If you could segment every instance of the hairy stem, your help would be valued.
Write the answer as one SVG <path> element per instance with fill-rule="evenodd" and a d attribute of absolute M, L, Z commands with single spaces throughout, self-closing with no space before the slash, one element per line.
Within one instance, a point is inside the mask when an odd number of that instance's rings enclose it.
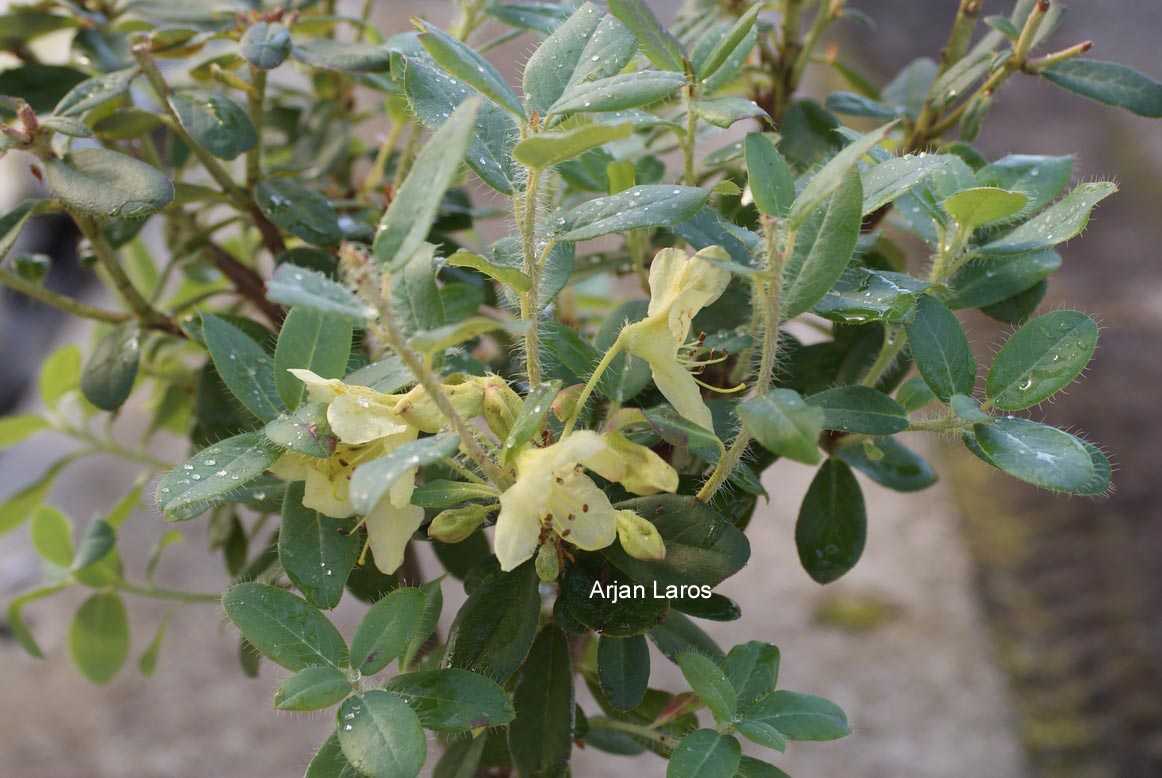
<path fill-rule="evenodd" d="M 597 385 L 602 375 L 623 348 L 622 336 L 620 335 L 606 352 L 596 367 L 578 396 L 574 409 L 562 430 L 562 438 L 571 433 L 584 410 L 586 403 Z"/>
<path fill-rule="evenodd" d="M 523 271 L 531 280 L 529 291 L 520 295 L 520 315 L 525 325 L 524 338 L 526 357 L 526 370 L 531 387 L 541 383 L 541 370 L 539 350 L 539 336 L 537 331 L 538 299 L 541 269 L 536 246 L 536 219 L 537 195 L 541 171 L 534 168 L 528 168 L 528 177 L 524 195 L 514 198 L 514 207 L 517 214 L 523 257 Z"/>
<path fill-rule="evenodd" d="M 89 217 L 69 211 L 83 236 L 91 242 L 100 266 L 126 305 L 143 326 L 181 335 L 181 330 L 172 319 L 151 306 L 136 288 L 126 273 L 115 250 L 108 243 L 95 220 Z"/>
<path fill-rule="evenodd" d="M 766 268 L 771 275 L 766 283 L 756 280 L 752 285 L 752 303 L 761 314 L 761 351 L 759 368 L 755 384 L 755 396 L 760 396 L 769 390 L 775 372 L 781 315 L 782 275 L 784 262 L 794 243 L 794 233 L 788 233 L 785 250 L 778 249 L 776 223 L 772 220 L 766 220 L 763 225 L 766 248 Z M 751 436 L 745 429 L 740 427 L 731 445 L 720 459 L 710 477 L 700 490 L 697 496 L 703 502 L 709 501 L 722 486 L 740 460 L 751 440 Z"/>

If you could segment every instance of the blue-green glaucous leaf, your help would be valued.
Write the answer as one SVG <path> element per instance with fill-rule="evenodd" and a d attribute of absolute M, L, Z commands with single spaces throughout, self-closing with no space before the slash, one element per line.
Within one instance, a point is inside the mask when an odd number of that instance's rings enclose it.
<path fill-rule="evenodd" d="M 521 119 L 526 118 L 524 107 L 515 93 L 496 69 L 483 57 L 463 42 L 434 26 L 418 20 L 412 20 L 420 31 L 419 40 L 434 60 L 447 72 L 476 89 Z"/>
<path fill-rule="evenodd" d="M 1074 93 L 1100 103 L 1122 108 L 1139 115 L 1154 118 L 1162 117 L 1162 84 L 1134 69 L 1120 64 L 1094 60 L 1075 59 L 1058 63 L 1042 70 L 1040 75 L 1055 85 Z"/>
<path fill-rule="evenodd" d="M 1081 440 L 1058 429 L 1023 419 L 1001 418 L 990 424 L 975 424 L 974 431 L 976 443 L 991 463 L 1015 478 L 1049 490 L 1084 493 L 1094 479 L 1095 461 L 1088 448 Z"/>
<path fill-rule="evenodd" d="M 145 163 L 110 149 L 89 147 L 76 149 L 65 159 L 53 158 L 44 163 L 45 179 L 53 194 L 67 206 L 82 213 L 105 218 L 137 219 L 147 216 L 166 206 L 174 197 L 174 186 L 160 171 Z"/>
<path fill-rule="evenodd" d="M 974 386 L 977 366 L 967 339 L 956 317 L 945 305 L 929 295 L 924 295 L 918 301 L 916 315 L 906 326 L 909 347 L 914 361 L 921 375 L 938 398 L 947 403 L 953 394 L 971 395 Z"/>
<path fill-rule="evenodd" d="M 684 72 L 687 55 L 683 46 L 670 32 L 663 27 L 643 0 L 611 0 L 609 4 L 610 11 L 625 25 L 637 40 L 642 53 L 659 68 L 680 73 Z"/>

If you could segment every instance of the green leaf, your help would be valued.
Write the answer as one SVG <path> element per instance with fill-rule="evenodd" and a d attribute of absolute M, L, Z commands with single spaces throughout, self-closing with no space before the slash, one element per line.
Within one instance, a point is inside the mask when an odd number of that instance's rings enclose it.
<path fill-rule="evenodd" d="M 83 395 L 96 407 L 108 411 L 115 411 L 123 405 L 131 392 L 137 375 L 140 358 L 140 342 L 136 323 L 126 323 L 113 329 L 100 340 L 83 371 L 80 384 Z"/>
<path fill-rule="evenodd" d="M 974 187 L 957 192 L 943 201 L 944 210 L 963 228 L 969 230 L 1006 219 L 1019 213 L 1025 208 L 1029 198 L 1023 193 L 994 187 Z"/>
<path fill-rule="evenodd" d="M 665 560 L 645 561 L 629 557 L 618 543 L 602 551 L 612 563 L 635 581 L 655 581 L 659 589 L 672 585 L 679 586 L 686 584 L 715 586 L 741 569 L 750 557 L 750 545 L 746 537 L 711 507 L 691 496 L 663 494 L 632 499 L 617 504 L 616 508 L 632 510 L 653 523 L 664 540 L 667 552 Z"/>
<path fill-rule="evenodd" d="M 230 587 L 223 597 L 223 607 L 228 617 L 257 650 L 278 664 L 294 672 L 315 665 L 328 665 L 340 669 L 347 667 L 348 651 L 342 637 L 334 626 L 318 609 L 291 593 L 273 586 L 252 582 L 244 582 Z"/>
<path fill-rule="evenodd" d="M 278 266 L 273 276 L 266 284 L 268 299 L 286 306 L 296 306 L 350 319 L 356 327 L 362 327 L 365 320 L 374 318 L 376 312 L 348 288 L 316 271 L 287 263 Z"/>
<path fill-rule="evenodd" d="M 674 446 L 695 449 L 718 449 L 721 444 L 713 432 L 687 420 L 668 404 L 643 410 L 646 420 L 657 434 L 666 442 Z"/>
<path fill-rule="evenodd" d="M 511 429 L 503 447 L 503 463 L 508 464 L 517 453 L 540 431 L 551 408 L 551 404 L 561 389 L 561 381 L 555 380 L 542 383 L 530 390 L 523 403 L 520 411 L 514 420 Z"/>
<path fill-rule="evenodd" d="M 878 484 L 900 492 L 913 492 L 925 489 L 937 482 L 937 474 L 928 462 L 892 438 L 877 438 L 871 442 L 877 457 L 871 458 L 865 445 L 843 446 L 834 455 L 850 466 L 862 472 Z"/>
<path fill-rule="evenodd" d="M 1087 496 L 1094 496 L 1102 494 L 1108 491 L 1111 485 L 1112 469 L 1110 461 L 1097 446 L 1087 441 L 1078 439 L 1090 454 L 1094 472 L 1090 481 L 1083 487 L 1075 491 L 1076 494 Z"/>
<path fill-rule="evenodd" d="M 747 714 L 748 721 L 764 724 L 776 730 L 789 740 L 800 741 L 827 741 L 841 738 L 851 733 L 846 717 L 842 710 L 832 702 L 817 696 L 788 691 L 776 691 L 755 703 Z"/>
<path fill-rule="evenodd" d="M 394 483 L 416 469 L 453 455 L 457 451 L 460 441 L 459 436 L 451 433 L 442 433 L 404 444 L 383 456 L 361 465 L 354 470 L 349 486 L 349 499 L 356 512 L 361 515 L 366 515 L 374 511 Z"/>
<path fill-rule="evenodd" d="M 807 397 L 806 404 L 823 409 L 824 415 L 824 428 L 860 434 L 875 435 L 890 435 L 907 429 L 908 422 L 904 408 L 892 398 L 873 388 L 855 385 L 832 388 Z"/>
<path fill-rule="evenodd" d="M 798 393 L 790 389 L 776 389 L 740 404 L 736 410 L 744 428 L 762 445 L 773 453 L 807 464 L 816 464 L 819 460 L 818 438 L 823 429 L 824 415 L 819 408 L 807 405 Z"/>
<path fill-rule="evenodd" d="M 779 667 L 781 655 L 779 649 L 772 644 L 756 641 L 751 641 L 732 647 L 723 664 L 723 670 L 732 687 L 737 693 L 740 711 L 744 713 L 751 705 L 771 692 L 777 684 Z"/>
<path fill-rule="evenodd" d="M 696 653 L 686 653 L 677 656 L 675 660 L 694 693 L 705 703 L 718 722 L 730 722 L 736 715 L 738 703 L 738 696 L 727 677 L 719 666 L 706 657 Z"/>
<path fill-rule="evenodd" d="M 361 536 L 351 531 L 353 524 L 351 520 L 334 519 L 302 505 L 304 485 L 301 481 L 289 485 L 283 501 L 281 528 L 278 537 L 278 554 L 280 563 L 287 576 L 311 604 L 324 609 L 334 608 L 340 601 L 347 578 L 355 564 L 361 549 Z"/>
<path fill-rule="evenodd" d="M 68 392 L 77 387 L 81 371 L 81 351 L 75 346 L 71 345 L 62 347 L 51 353 L 41 366 L 38 381 L 39 394 L 43 403 L 50 409 L 55 409 L 59 400 Z"/>
<path fill-rule="evenodd" d="M 587 125 L 567 132 L 543 133 L 531 136 L 518 143 L 514 149 L 513 155 L 516 160 L 527 166 L 537 169 L 543 169 L 573 158 L 590 149 L 598 147 L 610 142 L 628 137 L 632 134 L 633 125 L 629 123 L 612 125 Z"/>
<path fill-rule="evenodd" d="M 425 240 L 446 191 L 459 170 L 472 135 L 480 105 L 480 99 L 471 99 L 457 106 L 445 123 L 437 130 L 417 156 L 408 175 L 381 220 L 374 241 L 374 256 L 394 272 L 403 267 Z"/>
<path fill-rule="evenodd" d="M 167 633 L 173 616 L 180 606 L 175 606 L 168 610 L 159 625 L 150 643 L 138 659 L 138 670 L 145 677 L 150 677 L 154 674 L 162 644 Z"/>
<path fill-rule="evenodd" d="M 749 133 L 745 140 L 745 159 L 749 185 L 756 206 L 763 215 L 782 218 L 787 215 L 795 196 L 795 184 L 793 174 L 770 137 L 762 133 Z"/>
<path fill-rule="evenodd" d="M 948 161 L 948 155 L 917 154 L 889 159 L 861 171 L 864 198 L 862 208 L 862 214 L 867 215 L 892 202 L 923 182 L 933 173 L 946 165 Z"/>
<path fill-rule="evenodd" d="M 1162 117 L 1162 84 L 1137 70 L 1121 64 L 1095 60 L 1073 59 L 1052 65 L 1040 71 L 1040 75 L 1053 84 L 1073 93 L 1097 102 L 1125 109 L 1138 115 L 1153 118 Z"/>
<path fill-rule="evenodd" d="M 389 681 L 385 688 L 403 698 L 417 714 L 425 728 L 433 731 L 455 733 L 487 727 L 503 726 L 512 721 L 515 715 L 513 705 L 504 689 L 490 679 L 471 671 L 453 668 L 407 673 L 397 676 Z"/>
<path fill-rule="evenodd" d="M 995 407 L 1004 410 L 1020 410 L 1044 401 L 1076 379 L 1088 363 L 1096 348 L 1099 326 L 1091 319 L 1079 311 L 1055 311 L 1032 320 L 1010 336 L 996 356 L 989 370 L 986 385 L 986 395 Z"/>
<path fill-rule="evenodd" d="M 245 110 L 222 90 L 197 90 L 169 94 L 167 100 L 183 128 L 197 143 L 216 157 L 230 161 L 255 147 L 259 141 L 257 130 Z"/>
<path fill-rule="evenodd" d="M 997 187 L 1026 194 L 1029 199 L 1021 215 L 1038 211 L 1051 203 L 1067 186 L 1074 169 L 1076 158 L 1072 156 L 1051 156 L 1009 155 L 984 167 L 976 173 L 976 177 L 982 186 Z"/>
<path fill-rule="evenodd" d="M 493 262 L 482 256 L 462 249 L 455 252 L 444 261 L 446 265 L 458 267 L 467 267 L 477 270 L 487 276 L 510 286 L 517 291 L 523 293 L 528 291 L 531 287 L 531 280 L 524 272 L 514 267 L 510 267 Z"/>
<path fill-rule="evenodd" d="M 325 38 L 316 38 L 295 45 L 293 49 L 294 58 L 312 67 L 343 72 L 368 73 L 387 72 L 390 68 L 391 51 L 387 46 L 368 43 L 356 43 Z"/>
<path fill-rule="evenodd" d="M 159 508 L 167 513 L 202 504 L 208 504 L 259 476 L 281 456 L 281 450 L 266 440 L 261 432 L 249 432 L 227 439 L 205 449 L 186 463 L 162 477 L 156 489 L 156 501 Z"/>
<path fill-rule="evenodd" d="M 434 329 L 416 331 L 411 335 L 410 344 L 415 350 L 424 355 L 440 354 L 449 348 L 488 333 L 503 330 L 518 332 L 525 328 L 523 323 L 497 319 L 490 316 L 473 316 Z"/>
<path fill-rule="evenodd" d="M 996 304 L 1029 289 L 1061 267 L 1062 261 L 1060 255 L 1051 248 L 1007 257 L 985 258 L 970 261 L 948 282 L 952 292 L 945 300 L 951 308 L 981 308 Z"/>
<path fill-rule="evenodd" d="M 681 613 L 672 609 L 664 622 L 647 635 L 662 654 L 674 662 L 681 653 L 692 652 L 699 653 L 717 661 L 724 661 L 726 656 L 713 640 L 690 619 Z"/>
<path fill-rule="evenodd" d="M 277 417 L 283 409 L 283 403 L 278 394 L 277 387 L 275 362 L 262 347 L 234 325 L 219 317 L 203 312 L 201 316 L 206 345 L 217 372 L 235 397 L 260 420 L 268 422 Z"/>
<path fill-rule="evenodd" d="M 1088 222 L 1091 211 L 1095 205 L 1116 191 L 1117 187 L 1109 182 L 1092 182 L 1080 185 L 1051 207 L 1006 235 L 995 240 L 980 248 L 977 253 L 987 256 L 1018 254 L 1048 248 L 1077 236 L 1084 228 Z"/>
<path fill-rule="evenodd" d="M 452 507 L 471 500 L 494 499 L 497 493 L 494 487 L 464 482 L 438 479 L 433 481 L 428 481 L 416 487 L 412 495 L 411 503 L 426 508 L 442 509 Z"/>
<path fill-rule="evenodd" d="M 758 14 L 762 7 L 761 3 L 752 6 L 740 16 L 726 33 L 715 45 L 706 57 L 696 68 L 697 77 L 704 81 L 710 78 L 725 64 L 738 47 L 742 45 L 750 32 L 755 26 Z"/>
<path fill-rule="evenodd" d="M 630 710 L 640 703 L 647 689 L 650 675 L 650 659 L 647 642 L 644 636 L 614 637 L 602 634 L 598 644 L 597 671 L 601 689 L 615 707 L 621 710 Z"/>
<path fill-rule="evenodd" d="M 41 505 L 33 512 L 29 527 L 32 544 L 38 555 L 50 564 L 66 569 L 71 566 L 74 556 L 72 525 L 68 518 L 60 511 L 50 506 Z"/>
<path fill-rule="evenodd" d="M 342 378 L 345 373 L 351 349 L 353 330 L 351 323 L 343 318 L 327 315 L 311 309 L 293 308 L 285 319 L 279 333 L 274 359 L 276 389 L 287 408 L 292 411 L 297 408 L 305 392 L 304 383 L 291 373 L 288 369 L 308 369 L 324 378 Z"/>
<path fill-rule="evenodd" d="M 791 778 L 787 773 L 775 766 L 751 757 L 744 755 L 741 760 L 739 768 L 735 778 Z"/>
<path fill-rule="evenodd" d="M 719 733 L 711 729 L 699 729 L 686 737 L 676 746 L 668 764 L 666 774 L 667 778 L 734 778 L 741 761 L 741 747 L 737 739 L 731 735 Z"/>
<path fill-rule="evenodd" d="M 41 504 L 48 494 L 59 472 L 77 457 L 67 456 L 55 463 L 36 480 L 9 497 L 0 506 L 0 537 L 14 529 L 30 518 L 33 510 Z"/>
<path fill-rule="evenodd" d="M 801 563 L 812 579 L 821 584 L 831 583 L 845 574 L 857 563 L 863 551 L 866 538 L 866 511 L 861 489 L 849 467 L 839 460 L 829 459 L 820 468 L 810 486 L 801 505 L 795 531 L 795 539 Z"/>
<path fill-rule="evenodd" d="M 60 116 L 80 116 L 128 93 L 130 83 L 140 73 L 136 67 L 130 67 L 96 76 L 81 82 L 71 89 L 54 108 L 53 113 Z"/>
<path fill-rule="evenodd" d="M 5 621 L 12 634 L 27 653 L 36 658 L 43 659 L 44 655 L 23 617 L 23 610 L 28 604 L 52 595 L 66 588 L 68 583 L 61 583 L 28 591 L 13 599 L 8 603 L 5 613 Z"/>
<path fill-rule="evenodd" d="M 495 574 L 486 579 L 469 597 L 458 613 L 450 629 L 445 655 L 445 664 L 478 672 L 502 684 L 506 682 L 525 660 L 536 635 L 540 606 L 540 599 L 534 565 L 530 561 L 512 572 Z"/>
<path fill-rule="evenodd" d="M 861 219 L 862 190 L 858 173 L 851 171 L 827 202 L 826 207 L 807 222 L 795 235 L 794 248 L 783 273 L 782 319 L 788 320 L 809 310 L 822 299 L 843 273 L 853 255 L 859 235 Z"/>
<path fill-rule="evenodd" d="M 747 119 L 767 116 L 766 112 L 751 100 L 739 97 L 713 97 L 690 101 L 689 108 L 698 119 L 720 128 L 728 128 L 739 121 Z"/>
<path fill-rule="evenodd" d="M 18 414 L 0 418 L 0 450 L 11 447 L 37 434 L 42 431 L 50 428 L 49 423 L 41 417 L 33 414 Z"/>
<path fill-rule="evenodd" d="M 279 710 L 302 711 L 313 711 L 329 707 L 340 702 L 352 693 L 353 689 L 351 682 L 344 671 L 330 665 L 318 665 L 304 668 L 282 684 L 275 693 L 274 704 Z"/>
<path fill-rule="evenodd" d="M 643 54 L 658 67 L 664 70 L 684 73 L 687 54 L 681 43 L 667 30 L 663 27 L 643 0 L 612 0 L 609 4 L 610 12 L 619 19 L 637 40 Z"/>
<path fill-rule="evenodd" d="M 452 740 L 445 748 L 433 772 L 433 778 L 475 778 L 479 767 L 484 750 L 492 740 L 487 735 L 474 738 L 468 737 Z M 517 4 L 492 7 L 488 12 L 498 16 L 500 11 L 512 11 L 518 8 Z"/>
<path fill-rule="evenodd" d="M 95 519 L 88 525 L 79 545 L 76 555 L 70 567 L 70 572 L 79 572 L 92 567 L 107 557 L 114 548 L 116 541 L 115 533 L 110 524 L 102 519 Z"/>
<path fill-rule="evenodd" d="M 69 207 L 82 213 L 105 218 L 137 219 L 152 214 L 167 205 L 174 197 L 174 186 L 162 173 L 145 163 L 123 154 L 104 148 L 87 147 L 76 149 L 65 159 L 53 158 L 44 163 L 45 179 L 54 195 Z"/>
<path fill-rule="evenodd" d="M 813 312 L 832 321 L 847 324 L 862 324 L 871 321 L 880 321 L 896 323 L 909 321 L 915 316 L 917 300 L 929 285 L 907 274 L 873 270 L 863 267 L 848 267 L 819 303 L 814 306 Z"/>
<path fill-rule="evenodd" d="M 919 410 L 935 400 L 935 395 L 921 377 L 915 376 L 905 381 L 900 387 L 896 394 L 897 401 L 909 412 Z"/>
<path fill-rule="evenodd" d="M 337 732 L 333 732 L 315 754 L 307 768 L 305 778 L 358 778 L 358 775 L 345 756 L 339 743 Z"/>
<path fill-rule="evenodd" d="M 1045 489 L 1068 492 L 1084 492 L 1090 488 L 1095 473 L 1094 460 L 1088 448 L 1081 440 L 1058 429 L 1023 419 L 1001 418 L 990 424 L 974 424 L 975 439 L 981 450 L 995 466 L 1015 478 Z"/>
<path fill-rule="evenodd" d="M 291 53 L 293 44 L 288 28 L 280 22 L 272 22 L 258 21 L 247 28 L 240 41 L 240 53 L 249 63 L 261 69 L 268 70 L 275 68 L 282 64 Z"/>
<path fill-rule="evenodd" d="M 519 775 L 538 776 L 555 776 L 567 771 L 572 748 L 575 710 L 573 668 L 569 645 L 565 635 L 558 627 L 550 625 L 541 632 L 533 646 L 517 680 L 513 699 L 516 715 L 508 730 L 508 743 L 513 765 Z"/>
<path fill-rule="evenodd" d="M 592 564 L 568 564 L 558 582 L 560 589 L 554 608 L 555 617 L 561 624 L 580 625 L 606 637 L 622 638 L 640 635 L 653 629 L 666 615 L 671 603 L 664 597 L 627 597 L 616 598 L 595 593 L 594 587 L 605 568 Z M 625 581 L 615 580 L 618 585 L 628 585 Z"/>
<path fill-rule="evenodd" d="M 115 592 L 102 592 L 92 595 L 80 605 L 69 628 L 68 641 L 70 654 L 81 673 L 92 683 L 102 685 L 112 680 L 129 656 L 129 624 L 123 599 Z"/>
<path fill-rule="evenodd" d="M 327 403 L 303 403 L 294 413 L 281 415 L 268 423 L 263 430 L 266 437 L 273 443 L 284 448 L 309 456 L 319 458 L 329 457 L 335 450 L 337 439 L 330 427 L 326 417 Z"/>
<path fill-rule="evenodd" d="M 557 116 L 572 113 L 592 113 L 615 112 L 652 104 L 668 97 L 687 83 L 685 77 L 676 73 L 653 71 L 642 71 L 633 73 L 624 73 L 592 81 L 582 81 L 571 84 L 547 112 L 547 116 Z"/>
<path fill-rule="evenodd" d="M 861 158 L 879 144 L 895 124 L 891 123 L 861 137 L 843 148 L 815 174 L 792 204 L 788 217 L 788 227 L 792 230 L 798 230 L 803 227 L 816 211 L 835 193 L 843 187 L 850 187 L 851 174 Z M 857 210 L 862 208 L 862 191 L 860 191 L 856 206 Z"/>
<path fill-rule="evenodd" d="M 580 204 L 556 220 L 555 237 L 558 242 L 574 242 L 641 228 L 672 225 L 690 218 L 701 208 L 708 198 L 709 192 L 701 188 L 673 185 L 645 185 L 634 187 L 614 195 L 599 198 Z"/>
<path fill-rule="evenodd" d="M 570 85 L 616 75 L 631 60 L 637 49 L 637 44 L 634 38 L 616 18 L 605 14 L 593 4 L 587 2 L 582 5 L 547 38 L 530 57 L 524 69 L 523 90 L 530 108 L 544 116 Z"/>
<path fill-rule="evenodd" d="M 906 326 L 909 348 L 919 372 L 937 397 L 946 405 L 953 394 L 971 394 L 975 383 L 977 365 L 966 337 L 955 315 L 940 302 L 931 296 L 925 295 L 918 300 L 916 316 Z"/>
<path fill-rule="evenodd" d="M 255 188 L 255 201 L 267 218 L 277 226 L 308 243 L 319 246 L 332 246 L 338 244 L 343 236 L 335 210 L 325 196 L 289 178 L 263 178 Z"/>
<path fill-rule="evenodd" d="M 424 603 L 419 626 L 413 634 L 400 660 L 400 669 L 410 668 L 418 655 L 437 628 L 443 605 L 441 579 L 436 579 L 427 583 L 420 587 L 424 594 Z"/>
<path fill-rule="evenodd" d="M 419 21 L 416 26 L 422 31 L 417 38 L 435 61 L 448 73 L 466 83 L 520 118 L 525 119 L 526 113 L 517 95 L 490 62 L 463 42 L 432 25 Z"/>
<path fill-rule="evenodd" d="M 377 673 L 402 654 L 420 626 L 424 610 L 425 594 L 421 589 L 404 587 L 395 590 L 374 604 L 364 617 L 352 639 L 350 655 L 352 667 L 367 676 Z"/>
<path fill-rule="evenodd" d="M 344 754 L 354 768 L 370 778 L 417 778 L 426 758 L 426 741 L 420 720 L 412 709 L 396 695 L 387 691 L 373 690 L 347 699 L 338 711 L 338 738 Z"/>
<path fill-rule="evenodd" d="M 466 84 L 445 74 L 421 56 L 409 56 L 402 62 L 404 87 L 411 109 L 425 126 L 435 128 L 443 126 L 458 106 L 474 97 L 481 102 L 465 159 L 470 168 L 488 185 L 503 194 L 512 195 L 523 180 L 520 166 L 512 159 L 512 151 L 519 137 L 518 127 L 512 116 L 492 101 L 485 100 Z"/>

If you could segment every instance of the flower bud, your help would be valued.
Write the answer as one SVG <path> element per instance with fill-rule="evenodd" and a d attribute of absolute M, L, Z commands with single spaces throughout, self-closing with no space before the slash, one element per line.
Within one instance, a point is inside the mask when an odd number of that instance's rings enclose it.
<path fill-rule="evenodd" d="M 557 580 L 560 570 L 557 545 L 549 543 L 539 547 L 535 562 L 535 568 L 540 581 L 547 583 L 551 583 Z"/>
<path fill-rule="evenodd" d="M 472 504 L 444 510 L 435 517 L 428 528 L 428 535 L 435 540 L 445 543 L 458 543 L 466 539 L 482 525 L 486 516 L 491 509 L 486 506 Z"/>
<path fill-rule="evenodd" d="M 408 424 L 424 432 L 432 433 L 437 432 L 446 425 L 447 419 L 422 385 L 417 385 L 401 397 L 394 410 L 396 416 Z M 441 388 L 458 414 L 464 418 L 470 418 L 479 414 L 481 410 L 483 392 L 478 384 L 474 382 L 442 384 Z"/>
<path fill-rule="evenodd" d="M 38 286 L 42 284 L 52 268 L 52 259 L 47 255 L 40 253 L 31 253 L 23 252 L 16 255 L 13 259 L 14 269 L 20 277 Z"/>
<path fill-rule="evenodd" d="M 88 238 L 82 238 L 78 241 L 76 250 L 78 262 L 82 267 L 89 268 L 96 266 L 98 259 L 92 243 Z"/>
<path fill-rule="evenodd" d="M 663 540 L 654 525 L 631 510 L 618 510 L 616 514 L 618 537 L 621 544 L 626 553 L 635 558 L 645 560 L 660 560 L 665 558 L 666 553 Z"/>
<path fill-rule="evenodd" d="M 514 422 L 521 409 L 522 401 L 519 395 L 501 378 L 494 376 L 481 380 L 484 394 L 482 407 L 485 420 L 491 432 L 503 442 L 508 436 Z"/>

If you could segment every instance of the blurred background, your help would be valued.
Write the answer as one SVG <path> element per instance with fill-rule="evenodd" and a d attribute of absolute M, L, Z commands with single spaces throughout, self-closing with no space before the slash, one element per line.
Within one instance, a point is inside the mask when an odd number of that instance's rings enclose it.
<path fill-rule="evenodd" d="M 1025 77 L 1004 87 L 977 145 L 992 159 L 1008 153 L 1079 154 L 1078 178 L 1114 177 L 1122 190 L 1099 208 L 1085 235 L 1063 249 L 1064 263 L 1041 310 L 1078 306 L 1104 324 L 1096 359 L 1077 389 L 1036 410 L 1033 417 L 1080 430 L 1109 449 L 1117 466 L 1115 494 L 1098 500 L 1064 499 L 1023 487 L 937 441 L 926 442 L 943 478 L 936 488 L 904 497 L 865 482 L 871 528 L 864 558 L 850 575 L 823 589 L 799 568 L 793 544 L 793 520 L 812 471 L 783 462 L 767 474 L 771 503 L 751 523 L 752 563 L 720 589 L 743 605 L 742 621 L 708 625 L 721 644 L 756 638 L 779 644 L 783 654 L 781 686 L 828 696 L 847 710 L 856 735 L 833 744 L 794 744 L 777 763 L 797 778 L 820 776 L 976 778 L 1162 776 L 1162 518 L 1154 477 L 1162 447 L 1162 359 L 1162 274 L 1156 269 L 1162 238 L 1162 128 L 1156 123 L 1087 103 Z M 67 661 L 66 633 L 79 591 L 29 607 L 28 618 L 50 661 L 39 662 L 22 653 L 0 621 L 0 775 L 24 778 L 95 778 L 298 775 L 332 726 L 329 716 L 287 716 L 272 709 L 272 694 L 286 673 L 265 665 L 258 679 L 246 679 L 238 668 L 236 638 L 214 606 L 188 605 L 175 616 L 152 680 L 129 666 L 106 688 L 89 686 Z M 955 10 L 956 0 L 864 0 L 852 3 L 879 22 L 872 34 L 848 25 L 839 45 L 881 84 L 912 58 L 938 53 Z M 36 409 L 36 367 L 52 347 L 87 337 L 85 329 L 6 291 L 0 291 L 0 412 Z M 1092 38 L 1095 57 L 1115 59 L 1158 77 L 1162 5 L 1156 0 L 1076 1 L 1054 39 L 1064 45 Z M 67 470 L 48 500 L 79 520 L 108 509 L 139 475 L 136 468 L 88 458 Z M 204 529 L 187 524 L 187 541 L 158 568 L 159 584 L 197 591 L 219 591 L 227 582 L 216 564 L 206 564 Z M 0 455 L 0 501 L 65 453 L 67 443 L 46 436 Z M 0 538 L 0 601 L 36 584 L 40 566 L 22 530 Z M 589 750 L 575 759 L 576 776 L 662 776 L 665 763 L 653 757 L 612 758 Z M 129 573 L 140 573 L 148 549 L 163 531 L 159 517 L 142 511 L 121 532 Z M 410 15 L 447 18 L 445 3 L 380 0 L 375 9 L 382 31 L 404 30 Z M 130 603 L 135 655 L 144 650 L 168 606 L 136 599 Z M 20 159 L 0 162 L 0 204 L 9 209 L 33 183 Z M 41 222 L 25 247 L 67 253 L 68 234 L 59 223 Z M 987 355 L 1007 330 L 982 317 L 967 322 L 975 348 Z M 87 272 L 58 261 L 51 285 L 85 295 Z M 515 77 L 529 49 L 516 42 L 491 58 Z M 656 660 L 652 686 L 677 685 L 676 667 Z M 458 582 L 445 582 L 446 615 L 464 598 Z M 679 0 L 650 0 L 663 20 L 674 16 Z M 337 619 L 350 628 L 362 610 L 346 602 Z M 175 440 L 155 455 L 176 460 L 185 454 Z M 984 14 L 1007 12 L 1010 2 L 984 2 Z M 815 80 L 804 90 L 821 97 L 833 85 Z"/>

